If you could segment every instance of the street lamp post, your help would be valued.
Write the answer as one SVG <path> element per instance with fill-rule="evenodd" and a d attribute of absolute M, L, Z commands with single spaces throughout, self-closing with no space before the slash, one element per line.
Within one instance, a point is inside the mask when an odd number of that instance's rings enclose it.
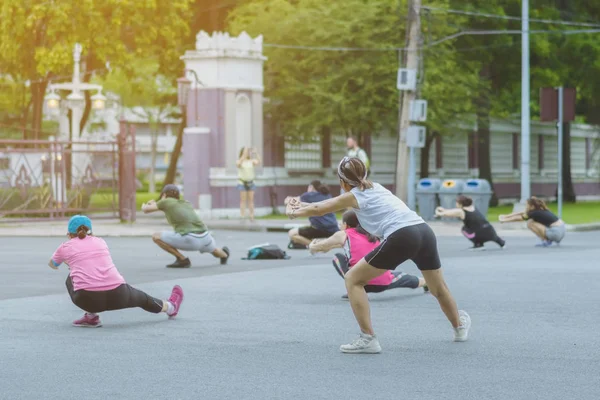
<path fill-rule="evenodd" d="M 82 92 L 89 91 L 97 91 L 97 93 L 91 97 L 92 103 L 92 107 L 97 110 L 101 110 L 105 108 L 106 102 L 106 98 L 102 93 L 102 85 L 85 83 L 81 82 L 80 71 L 80 63 L 82 47 L 78 42 L 74 47 L 73 56 L 74 64 L 72 81 L 65 83 L 52 83 L 48 85 L 49 93 L 45 96 L 46 104 L 49 110 L 56 110 L 60 108 L 61 102 L 61 98 L 55 91 L 66 90 L 71 92 L 66 98 L 65 108 L 72 110 L 72 121 L 70 129 L 71 130 L 72 140 L 76 140 L 80 138 L 80 123 L 85 105 L 85 98 Z"/>
<path fill-rule="evenodd" d="M 178 88 L 178 106 L 187 108 L 189 95 L 189 91 L 191 90 L 192 81 L 185 76 L 183 76 L 177 80 Z M 189 69 L 185 69 L 184 73 L 188 72 L 192 74 L 195 80 L 196 88 L 199 86 L 205 87 L 204 83 L 199 79 L 197 73 L 193 70 Z M 196 125 L 199 118 L 199 94 L 197 89 L 195 92 L 195 117 Z"/>
<path fill-rule="evenodd" d="M 80 125 L 85 107 L 85 97 L 83 93 L 86 91 L 96 91 L 95 95 L 91 96 L 92 106 L 94 110 L 101 110 L 105 108 L 106 102 L 106 98 L 102 93 L 102 86 L 100 85 L 81 82 L 80 64 L 81 58 L 82 48 L 81 44 L 76 43 L 73 52 L 73 59 L 74 63 L 72 81 L 65 83 L 52 83 L 47 86 L 49 92 L 46 96 L 46 105 L 49 110 L 56 110 L 61 109 L 63 112 L 71 109 L 71 123 L 69 127 L 64 114 L 60 116 L 61 135 L 69 137 L 69 130 L 71 134 L 70 140 L 74 142 L 80 141 L 81 137 Z M 85 153 L 79 145 L 72 143 L 71 148 L 71 165 L 70 170 L 72 183 L 77 182 L 85 173 L 87 166 L 91 164 L 91 159 L 90 155 Z M 70 91 L 64 102 L 57 91 Z"/>
<path fill-rule="evenodd" d="M 187 108 L 189 95 L 189 91 L 191 90 L 192 81 L 185 76 L 177 79 L 178 91 L 178 105 L 182 108 L 183 127 L 187 126 Z M 176 174 L 178 160 L 183 144 L 183 135 L 184 129 L 182 128 L 178 135 L 170 160 L 165 179 L 165 183 L 174 183 Z M 190 69 L 185 69 L 184 73 L 188 72 L 192 74 L 195 80 L 196 85 L 199 86 L 206 87 L 198 77 L 195 71 Z M 196 105 L 195 119 L 197 125 L 199 118 L 199 103 L 198 90 L 196 90 L 195 107 Z"/>

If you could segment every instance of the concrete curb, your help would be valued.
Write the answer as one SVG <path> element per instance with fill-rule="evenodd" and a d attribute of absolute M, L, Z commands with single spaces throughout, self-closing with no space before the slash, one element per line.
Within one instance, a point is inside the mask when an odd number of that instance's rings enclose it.
<path fill-rule="evenodd" d="M 274 232 L 285 233 L 294 228 L 307 225 L 309 220 L 286 221 L 282 220 L 258 220 L 254 222 L 235 220 L 216 220 L 207 222 L 208 229 L 212 231 L 265 232 Z M 100 220 L 96 222 L 98 234 L 105 237 L 149 237 L 153 231 L 170 230 L 170 226 L 163 220 L 144 220 L 131 224 L 118 223 L 114 221 Z M 41 222 L 12 224 L 0 223 L 0 237 L 64 237 L 66 227 L 63 221 L 59 222 L 39 221 Z M 448 222 L 430 221 L 429 223 L 437 234 L 443 236 L 460 236 L 460 222 Z M 518 223 L 504 224 L 494 223 L 493 225 L 500 235 L 518 235 L 527 231 L 526 223 Z M 567 231 L 572 232 L 583 232 L 600 230 L 600 223 L 591 223 L 589 224 L 567 225 Z"/>
<path fill-rule="evenodd" d="M 589 223 L 587 224 L 578 224 L 572 225 L 568 224 L 566 225 L 567 231 L 574 232 L 580 232 L 595 231 L 600 230 L 600 223 Z"/>

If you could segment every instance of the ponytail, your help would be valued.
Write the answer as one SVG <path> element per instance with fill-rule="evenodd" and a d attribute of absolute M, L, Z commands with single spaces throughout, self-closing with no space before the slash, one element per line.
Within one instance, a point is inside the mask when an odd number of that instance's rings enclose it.
<path fill-rule="evenodd" d="M 310 184 L 316 191 L 324 195 L 330 195 L 330 191 L 328 187 L 328 186 L 322 183 L 318 180 L 315 180 L 310 183 Z"/>
<path fill-rule="evenodd" d="M 358 233 L 363 235 L 367 237 L 368 241 L 371 243 L 376 243 L 378 240 L 378 238 L 373 235 L 369 233 L 368 233 L 360 224 L 356 226 L 355 229 Z"/>
<path fill-rule="evenodd" d="M 338 166 L 338 177 L 344 182 L 350 186 L 359 188 L 362 191 L 373 188 L 373 183 L 369 180 L 367 178 L 368 171 L 364 163 L 359 158 L 344 157 Z"/>
<path fill-rule="evenodd" d="M 342 222 L 346 224 L 349 228 L 353 228 L 360 234 L 366 236 L 369 242 L 374 243 L 378 242 L 378 238 L 372 235 L 365 230 L 360 224 L 358 220 L 356 213 L 352 210 L 348 210 L 343 214 L 342 218 Z"/>
<path fill-rule="evenodd" d="M 83 239 L 87 237 L 89 233 L 90 234 L 91 234 L 89 228 L 83 225 L 79 227 L 78 226 L 75 236 L 79 238 L 79 239 Z"/>

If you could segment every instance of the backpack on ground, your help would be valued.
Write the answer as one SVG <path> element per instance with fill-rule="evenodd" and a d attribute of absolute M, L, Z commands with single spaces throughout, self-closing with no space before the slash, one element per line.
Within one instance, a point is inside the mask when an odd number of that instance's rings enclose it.
<path fill-rule="evenodd" d="M 268 244 L 257 245 L 249 249 L 247 257 L 242 259 L 249 260 L 264 260 L 287 259 L 291 258 L 278 245 Z"/>

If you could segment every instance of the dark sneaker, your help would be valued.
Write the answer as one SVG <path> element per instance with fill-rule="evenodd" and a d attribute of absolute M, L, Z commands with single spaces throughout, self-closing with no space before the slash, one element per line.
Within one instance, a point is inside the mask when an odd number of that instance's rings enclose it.
<path fill-rule="evenodd" d="M 175 262 L 166 266 L 168 268 L 187 268 L 191 267 L 191 263 L 188 257 L 187 259 L 181 260 L 177 259 Z"/>
<path fill-rule="evenodd" d="M 341 296 L 341 300 L 345 301 L 349 301 L 348 294 L 345 294 Z"/>
<path fill-rule="evenodd" d="M 308 246 L 300 244 L 295 243 L 291 241 L 290 241 L 288 245 L 288 249 L 296 250 L 304 250 L 308 249 Z"/>
<path fill-rule="evenodd" d="M 423 288 L 424 293 L 428 293 L 429 291 L 429 289 L 427 285 L 424 285 Z"/>
<path fill-rule="evenodd" d="M 220 259 L 220 264 L 223 265 L 227 264 L 228 259 L 230 255 L 230 249 L 229 251 L 228 247 L 223 247 L 222 249 L 227 255 L 227 257 L 223 258 Z"/>
<path fill-rule="evenodd" d="M 468 249 L 471 251 L 481 251 L 485 250 L 485 248 L 483 244 L 478 244 Z"/>

